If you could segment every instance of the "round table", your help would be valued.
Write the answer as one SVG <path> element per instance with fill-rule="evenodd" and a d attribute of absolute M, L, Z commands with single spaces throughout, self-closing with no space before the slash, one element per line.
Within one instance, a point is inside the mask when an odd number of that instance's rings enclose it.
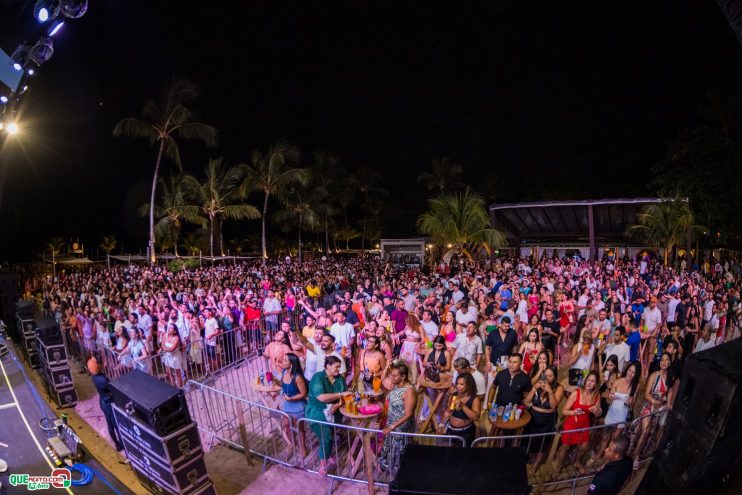
<path fill-rule="evenodd" d="M 577 390 L 579 387 L 574 385 L 570 385 L 569 382 L 569 378 L 565 378 L 559 382 L 563 387 L 565 391 L 568 394 L 570 394 Z"/>
<path fill-rule="evenodd" d="M 279 403 L 278 399 L 282 389 L 282 387 L 272 382 L 266 385 L 252 381 L 251 383 L 251 387 L 255 392 L 261 404 L 272 409 L 279 409 Z"/>
<path fill-rule="evenodd" d="M 373 478 L 373 466 L 376 458 L 371 445 L 371 439 L 374 433 L 367 432 L 356 430 L 347 430 L 355 437 L 348 450 L 349 462 L 351 473 L 350 477 L 354 477 L 362 464 L 365 463 L 369 483 Z M 377 427 L 377 421 L 381 412 L 373 414 L 352 413 L 347 410 L 345 406 L 341 406 L 340 411 L 341 415 L 348 419 L 352 426 L 361 428 L 372 429 Z"/>
<path fill-rule="evenodd" d="M 531 420 L 531 416 L 528 410 L 524 409 L 520 418 L 513 421 L 504 421 L 499 415 L 496 421 L 489 420 L 491 424 L 490 433 L 491 436 L 498 436 L 505 431 L 512 431 L 516 437 L 513 446 L 519 446 L 520 440 L 517 436 L 522 435 L 523 429 Z"/>
<path fill-rule="evenodd" d="M 428 408 L 427 415 L 423 415 L 420 421 L 420 433 L 425 433 L 431 425 L 433 433 L 437 432 L 447 401 L 443 399 L 448 396 L 448 391 L 452 384 L 452 375 L 449 373 L 440 373 L 440 382 L 432 382 L 426 379 L 423 373 L 418 379 L 418 386 L 427 389 L 427 392 L 423 394 L 423 399 L 421 402 L 421 408 L 427 404 Z"/>

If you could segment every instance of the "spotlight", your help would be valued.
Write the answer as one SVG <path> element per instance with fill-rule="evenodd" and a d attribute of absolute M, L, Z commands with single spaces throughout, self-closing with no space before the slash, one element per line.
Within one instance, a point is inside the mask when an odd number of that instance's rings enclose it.
<path fill-rule="evenodd" d="M 58 0 L 38 0 L 34 6 L 34 18 L 40 23 L 45 23 L 57 17 L 60 12 L 60 4 Z"/>
<path fill-rule="evenodd" d="M 49 35 L 50 37 L 55 35 L 61 28 L 64 24 L 64 22 L 62 21 L 60 22 L 59 22 L 50 30 Z"/>
<path fill-rule="evenodd" d="M 29 58 L 39 66 L 40 66 L 51 58 L 54 51 L 52 37 L 41 37 L 39 40 L 29 52 Z"/>
<path fill-rule="evenodd" d="M 61 0 L 61 12 L 64 16 L 68 18 L 75 19 L 82 17 L 86 13 L 88 6 L 88 0 Z"/>
<path fill-rule="evenodd" d="M 35 72 L 33 69 L 29 69 L 27 72 L 28 75 L 33 76 Z"/>
<path fill-rule="evenodd" d="M 13 135 L 17 134 L 20 130 L 20 129 L 16 123 L 10 123 L 6 125 L 6 130 L 9 135 Z"/>
<path fill-rule="evenodd" d="M 1 96 L 0 97 L 0 102 L 4 104 L 8 102 L 8 100 L 7 96 L 3 96 L 5 95 Z"/>
<path fill-rule="evenodd" d="M 17 71 L 21 71 L 27 64 L 29 60 L 30 43 L 24 42 L 19 45 L 11 56 L 11 63 L 13 64 L 13 68 Z"/>

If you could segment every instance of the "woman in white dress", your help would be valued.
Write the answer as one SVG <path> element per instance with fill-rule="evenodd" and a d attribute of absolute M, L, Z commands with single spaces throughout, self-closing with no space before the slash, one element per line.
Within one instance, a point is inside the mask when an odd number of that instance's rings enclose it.
<path fill-rule="evenodd" d="M 181 372 L 182 364 L 182 345 L 177 326 L 173 323 L 169 323 L 167 327 L 167 333 L 161 344 L 160 350 L 162 362 L 164 366 L 168 380 L 172 385 L 181 388 L 183 385 L 183 377 Z"/>

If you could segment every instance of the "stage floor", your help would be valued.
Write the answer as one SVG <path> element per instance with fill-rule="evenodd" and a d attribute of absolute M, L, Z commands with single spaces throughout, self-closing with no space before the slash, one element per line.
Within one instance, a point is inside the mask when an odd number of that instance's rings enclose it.
<path fill-rule="evenodd" d="M 59 416 L 40 395 L 36 393 L 35 385 L 23 375 L 25 368 L 20 357 L 11 351 L 0 359 L 0 423 L 0 441 L 9 447 L 0 446 L 0 458 L 8 463 L 8 471 L 0 475 L 3 487 L 0 493 L 11 495 L 30 493 L 26 486 L 10 486 L 9 474 L 25 474 L 48 477 L 55 466 L 44 450 L 46 445 L 47 433 L 39 427 L 39 421 L 45 417 L 53 418 Z M 93 494 L 98 495 L 116 494 L 129 495 L 134 493 L 117 479 L 94 459 L 88 456 L 85 461 L 86 465 L 102 475 L 114 488 L 109 487 L 97 474 L 88 486 L 73 486 L 68 489 L 54 488 L 38 491 L 37 493 Z"/>

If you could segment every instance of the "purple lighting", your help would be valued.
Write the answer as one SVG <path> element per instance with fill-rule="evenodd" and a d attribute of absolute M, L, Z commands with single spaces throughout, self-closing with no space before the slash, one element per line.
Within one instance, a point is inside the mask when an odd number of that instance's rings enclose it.
<path fill-rule="evenodd" d="M 54 36 L 60 29 L 64 24 L 64 22 L 59 22 L 59 23 L 55 25 L 53 29 L 50 31 L 49 36 Z"/>

